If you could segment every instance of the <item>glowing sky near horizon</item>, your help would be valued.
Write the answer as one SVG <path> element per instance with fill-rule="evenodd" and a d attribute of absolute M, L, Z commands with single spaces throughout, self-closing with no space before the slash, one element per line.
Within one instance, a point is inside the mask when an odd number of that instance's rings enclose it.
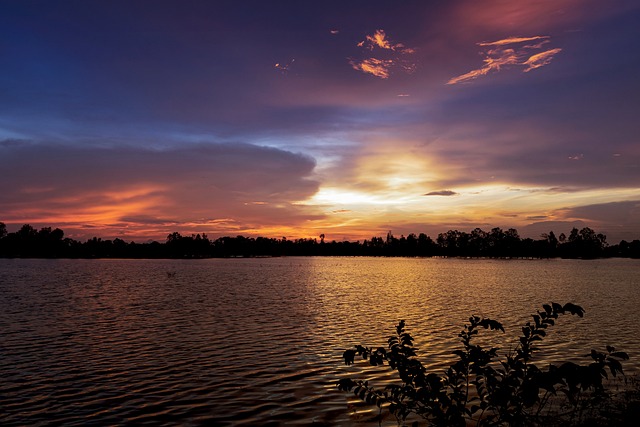
<path fill-rule="evenodd" d="M 387 234 L 426 233 L 433 236 L 450 229 L 513 227 L 531 238 L 548 231 L 567 232 L 574 226 L 589 226 L 608 235 L 610 242 L 640 237 L 640 3 L 631 0 L 481 1 L 470 0 L 385 2 L 379 1 L 11 1 L 0 4 L 0 219 L 12 231 L 24 224 L 59 227 L 78 240 L 94 236 L 141 241 L 165 238 L 170 232 L 205 233 L 213 237 L 239 234 L 357 240 Z"/>

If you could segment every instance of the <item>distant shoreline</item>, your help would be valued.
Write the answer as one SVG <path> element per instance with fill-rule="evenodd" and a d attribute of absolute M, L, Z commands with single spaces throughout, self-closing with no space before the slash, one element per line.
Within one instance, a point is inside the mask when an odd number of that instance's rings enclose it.
<path fill-rule="evenodd" d="M 257 237 L 221 237 L 212 241 L 206 234 L 183 236 L 177 232 L 169 234 L 164 244 L 156 241 L 145 243 L 127 242 L 121 239 L 107 240 L 94 237 L 83 242 L 64 237 L 64 231 L 58 228 L 45 227 L 38 230 L 25 223 L 17 232 L 7 233 L 5 224 L 0 222 L 0 258 L 33 258 L 92 259 L 112 258 L 127 259 L 195 259 L 218 258 L 266 258 L 286 256 L 314 256 L 435 257 L 481 259 L 544 259 L 557 258 L 580 259 L 619 258 L 640 258 L 640 240 L 622 241 L 614 245 L 608 245 L 606 236 L 587 227 L 580 230 L 574 227 L 568 236 L 561 234 L 557 238 L 553 231 L 543 234 L 540 239 L 521 238 L 515 229 L 503 230 L 497 227 L 487 231 L 477 228 L 469 232 L 451 230 L 439 234 L 435 240 L 423 233 L 397 237 L 388 232 L 385 238 L 375 237 L 361 241 L 325 241 L 325 236 L 320 234 L 320 239 L 297 239 Z"/>

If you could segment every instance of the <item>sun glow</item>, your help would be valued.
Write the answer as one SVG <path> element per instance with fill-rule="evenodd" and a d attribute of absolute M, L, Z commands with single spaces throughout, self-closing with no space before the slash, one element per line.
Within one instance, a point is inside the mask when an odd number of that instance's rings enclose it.
<path fill-rule="evenodd" d="M 322 188 L 305 204 L 316 205 L 314 204 L 325 205 L 378 205 L 387 204 L 389 201 L 372 194 L 370 194 L 353 190 L 348 190 L 337 188 Z"/>

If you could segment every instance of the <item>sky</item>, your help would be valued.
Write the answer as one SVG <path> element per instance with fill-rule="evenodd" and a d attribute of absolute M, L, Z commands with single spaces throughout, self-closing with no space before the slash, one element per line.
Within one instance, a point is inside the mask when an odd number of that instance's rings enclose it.
<path fill-rule="evenodd" d="M 1 0 L 0 7 L 0 218 L 11 232 L 23 225 L 60 227 L 70 237 L 82 240 L 94 236 L 140 241 L 164 240 L 168 233 L 310 238 L 325 234 L 327 240 L 360 240 L 392 233 L 397 236 L 423 232 L 431 236 L 453 229 L 517 228 L 522 236 L 536 238 L 552 229 L 556 234 L 587 226 L 606 234 L 610 243 L 640 238 L 640 3 L 636 0 L 616 0 L 284 1 L 67 1 Z"/>

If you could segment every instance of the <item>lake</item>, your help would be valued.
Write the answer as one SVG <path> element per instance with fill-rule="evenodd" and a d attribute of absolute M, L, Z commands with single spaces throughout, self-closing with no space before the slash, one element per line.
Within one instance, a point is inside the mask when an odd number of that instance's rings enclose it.
<path fill-rule="evenodd" d="M 346 367 L 341 352 L 355 344 L 383 346 L 399 320 L 405 319 L 424 364 L 439 373 L 458 344 L 457 334 L 472 313 L 502 321 L 508 333 L 482 331 L 504 353 L 514 346 L 522 324 L 545 302 L 577 303 L 587 311 L 584 318 L 561 316 L 541 345 L 538 361 L 583 360 L 592 347 L 602 351 L 607 343 L 628 352 L 632 359 L 624 364 L 626 373 L 638 373 L 640 366 L 640 343 L 636 335 L 640 329 L 640 260 L 623 259 L 589 260 L 514 260 L 379 258 L 288 258 L 180 260 L 34 260 L 0 259 L 0 425 L 186 425 L 234 425 L 351 426 L 378 425 L 369 420 L 378 412 L 359 404 L 352 394 L 339 392 L 334 385 L 339 378 L 357 373 L 384 384 L 393 378 L 388 368 Z M 384 425 L 397 425 L 392 418 Z"/>

